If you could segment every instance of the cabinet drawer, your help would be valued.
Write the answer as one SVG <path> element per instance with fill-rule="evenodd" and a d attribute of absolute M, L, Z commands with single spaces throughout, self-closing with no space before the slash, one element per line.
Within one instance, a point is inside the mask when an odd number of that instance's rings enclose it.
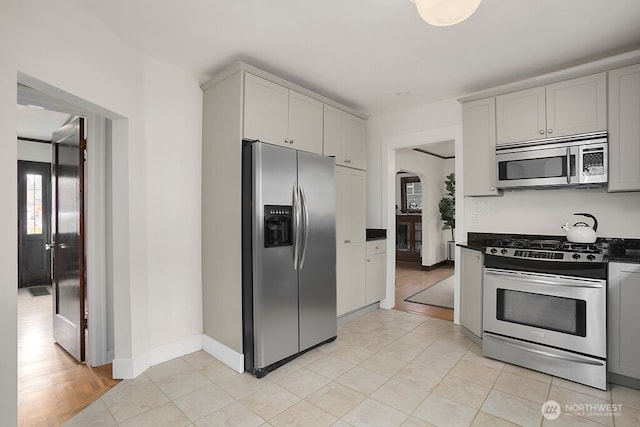
<path fill-rule="evenodd" d="M 373 255 L 386 252 L 386 240 L 377 240 L 375 241 L 371 241 L 366 243 L 367 256 Z"/>

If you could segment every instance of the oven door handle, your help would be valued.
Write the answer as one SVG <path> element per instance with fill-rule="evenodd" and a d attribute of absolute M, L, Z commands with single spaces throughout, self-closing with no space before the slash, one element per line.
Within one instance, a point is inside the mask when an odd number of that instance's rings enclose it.
<path fill-rule="evenodd" d="M 559 286 L 579 288 L 604 288 L 604 281 L 585 278 L 577 279 L 574 280 L 555 277 L 548 277 L 526 273 L 492 269 L 485 269 L 485 274 L 499 276 L 508 277 L 513 280 L 544 285 Z"/>
<path fill-rule="evenodd" d="M 510 340 L 501 337 L 490 333 L 484 332 L 488 337 L 505 345 L 519 350 L 528 352 L 559 360 L 597 366 L 602 366 L 604 363 L 585 358 L 581 358 L 579 355 L 572 356 L 557 354 L 551 352 L 527 347 L 524 343 L 515 343 Z"/>

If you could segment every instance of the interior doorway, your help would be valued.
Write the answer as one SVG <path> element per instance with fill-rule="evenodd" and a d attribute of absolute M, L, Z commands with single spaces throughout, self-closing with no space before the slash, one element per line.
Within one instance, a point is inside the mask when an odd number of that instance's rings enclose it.
<path fill-rule="evenodd" d="M 53 151 L 51 143 L 54 132 L 76 117 L 86 117 L 86 131 L 84 137 L 90 141 L 85 160 L 85 168 L 87 172 L 83 178 L 84 186 L 87 190 L 82 199 L 86 221 L 85 274 L 87 291 L 86 300 L 86 310 L 91 319 L 88 324 L 87 363 L 92 366 L 99 366 L 109 362 L 114 358 L 114 339 L 113 300 L 113 282 L 110 278 L 114 269 L 108 256 L 112 248 L 112 239 L 106 238 L 111 231 L 112 206 L 109 198 L 111 170 L 110 156 L 113 136 L 111 121 L 102 115 L 105 111 L 99 107 L 77 98 L 34 78 L 19 73 L 17 87 L 17 111 L 18 159 L 23 160 L 36 160 L 53 163 Z M 65 177 L 64 182 L 72 182 Z M 65 217 L 74 217 L 66 214 Z"/>
<path fill-rule="evenodd" d="M 112 280 L 113 265 L 109 263 L 107 254 L 111 251 L 111 239 L 106 239 L 110 229 L 112 213 L 109 197 L 111 170 L 111 147 L 113 136 L 111 122 L 103 114 L 107 111 L 76 98 L 33 78 L 19 73 L 17 89 L 18 109 L 18 160 L 37 160 L 50 166 L 52 161 L 51 130 L 55 130 L 74 116 L 87 118 L 86 136 L 91 146 L 85 159 L 87 175 L 80 178 L 88 190 L 81 198 L 86 205 L 87 227 L 86 249 L 81 250 L 88 269 L 79 276 L 86 277 L 87 289 L 87 307 L 91 321 L 86 329 L 83 323 L 80 328 L 87 342 L 86 363 L 79 363 L 53 341 L 53 293 L 34 297 L 23 289 L 18 289 L 18 364 L 19 404 L 18 413 L 22 425 L 59 425 L 90 403 L 119 381 L 112 379 L 111 361 L 114 357 L 113 295 Z M 62 122 L 50 126 L 49 136 L 20 138 L 24 133 L 23 123 L 20 119 L 22 113 L 29 115 L 30 109 L 31 118 L 40 117 L 39 112 L 48 112 L 62 117 Z M 36 120 L 36 127 L 46 125 L 42 120 Z M 64 173 L 63 179 L 68 185 L 71 181 Z M 73 217 L 65 213 L 63 217 Z"/>
<path fill-rule="evenodd" d="M 436 144 L 407 147 L 395 150 L 395 165 L 396 173 L 394 191 L 396 206 L 395 222 L 396 238 L 395 288 L 395 309 L 436 318 L 452 321 L 454 316 L 453 304 L 454 298 L 453 281 L 454 269 L 452 264 L 447 262 L 446 243 L 439 210 L 439 203 L 444 193 L 444 182 L 446 175 L 455 171 L 455 149 L 453 140 Z"/>

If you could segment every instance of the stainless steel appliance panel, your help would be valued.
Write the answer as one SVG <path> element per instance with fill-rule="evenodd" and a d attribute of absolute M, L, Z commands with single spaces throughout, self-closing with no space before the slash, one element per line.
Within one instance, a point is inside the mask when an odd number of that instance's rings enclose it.
<path fill-rule="evenodd" d="M 497 173 L 497 188 L 504 188 L 562 186 L 601 185 L 607 182 L 608 143 L 606 131 L 588 134 L 520 143 L 502 144 L 496 147 Z"/>
<path fill-rule="evenodd" d="M 567 185 L 576 180 L 576 160 L 578 153 L 578 147 L 569 147 L 567 148 L 539 149 L 521 152 L 502 152 L 497 155 L 498 165 L 498 184 L 500 188 L 514 188 L 526 186 Z"/>
<path fill-rule="evenodd" d="M 607 365 L 606 360 L 580 355 L 566 351 L 497 335 L 485 332 L 483 336 L 483 354 L 486 356 L 574 381 L 604 390 L 607 386 Z"/>
<path fill-rule="evenodd" d="M 297 272 L 294 268 L 294 259 L 295 245 L 287 246 L 265 247 L 264 212 L 264 205 L 293 205 L 294 194 L 297 178 L 297 162 L 295 150 L 262 143 L 253 144 L 253 166 L 254 170 L 253 193 L 253 221 L 252 225 L 253 241 L 253 320 L 254 364 L 255 368 L 262 368 L 297 353 L 299 348 L 298 335 L 298 287 Z"/>
<path fill-rule="evenodd" d="M 334 158 L 298 151 L 298 177 L 301 212 L 300 219 L 302 232 L 297 242 L 300 246 L 299 279 L 299 330 L 300 352 L 337 335 L 336 289 L 336 240 L 335 219 L 336 211 Z"/>
<path fill-rule="evenodd" d="M 485 268 L 484 281 L 484 299 L 483 322 L 485 332 L 520 338 L 544 345 L 570 349 L 577 352 L 606 359 L 606 280 L 584 278 L 547 274 Z M 498 294 L 500 289 L 538 296 L 539 298 L 530 299 L 531 304 L 526 304 L 522 307 L 512 307 L 517 310 L 534 310 L 540 312 L 541 308 L 532 304 L 539 300 L 547 312 L 539 325 L 528 325 L 526 321 L 521 322 L 501 320 L 497 318 L 498 308 Z M 585 335 L 573 334 L 561 331 L 573 325 L 564 325 L 569 320 L 560 312 L 567 307 L 564 303 L 556 304 L 552 301 L 555 297 L 559 303 L 569 300 L 584 301 L 587 311 L 585 315 Z M 542 327 L 550 322 L 557 322 L 556 327 Z M 525 313 L 519 313 L 519 319 L 526 319 Z"/>

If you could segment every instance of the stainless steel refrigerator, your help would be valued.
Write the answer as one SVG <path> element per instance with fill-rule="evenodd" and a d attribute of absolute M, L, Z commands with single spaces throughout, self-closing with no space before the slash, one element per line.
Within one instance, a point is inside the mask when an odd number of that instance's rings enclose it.
<path fill-rule="evenodd" d="M 335 164 L 333 158 L 259 142 L 243 141 L 243 204 L 242 208 L 243 270 L 243 338 L 245 369 L 260 377 L 312 348 L 335 339 L 337 335 L 336 300 Z"/>

